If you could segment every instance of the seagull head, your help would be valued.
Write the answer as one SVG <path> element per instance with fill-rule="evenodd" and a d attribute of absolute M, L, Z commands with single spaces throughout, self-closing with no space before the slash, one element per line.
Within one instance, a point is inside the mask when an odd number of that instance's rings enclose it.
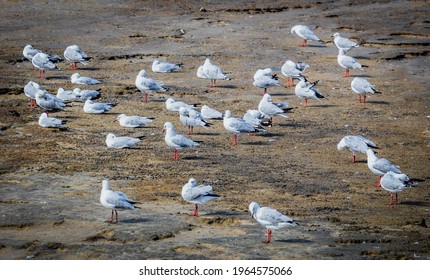
<path fill-rule="evenodd" d="M 107 180 L 103 180 L 102 183 L 102 189 L 105 190 L 109 190 L 109 180 L 105 179 Z"/>
<path fill-rule="evenodd" d="M 163 132 L 164 134 L 167 130 L 167 133 L 170 129 L 170 131 L 173 130 L 173 126 L 172 123 L 168 122 L 167 121 L 164 125 L 163 130 Z"/>
<path fill-rule="evenodd" d="M 147 72 L 146 71 L 142 69 L 139 73 L 138 76 L 143 77 L 147 77 Z"/>
<path fill-rule="evenodd" d="M 179 114 L 183 116 L 189 116 L 189 114 L 188 110 L 184 107 L 180 107 L 179 110 Z"/>
<path fill-rule="evenodd" d="M 335 37 L 340 37 L 340 34 L 339 33 L 335 33 L 330 37 L 337 38 Z"/>
<path fill-rule="evenodd" d="M 227 119 L 232 117 L 231 112 L 230 110 L 226 110 L 224 116 L 224 118 L 228 118 Z"/>
<path fill-rule="evenodd" d="M 258 203 L 254 202 L 251 202 L 249 206 L 249 210 L 251 214 L 251 217 L 254 218 L 254 216 L 257 211 L 260 207 Z"/>
<path fill-rule="evenodd" d="M 196 179 L 194 178 L 190 178 L 188 182 L 192 187 L 195 187 L 196 185 Z"/>

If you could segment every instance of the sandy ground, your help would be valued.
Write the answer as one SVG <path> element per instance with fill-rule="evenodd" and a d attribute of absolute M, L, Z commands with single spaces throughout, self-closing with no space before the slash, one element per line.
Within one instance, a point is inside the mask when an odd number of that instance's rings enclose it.
<path fill-rule="evenodd" d="M 201 3 L 193 1 L 121 1 L 120 5 L 111 1 L 61 1 L 1 1 L 0 12 L 0 259 L 430 259 L 429 121 L 429 8 L 425 1 L 322 1 L 261 1 L 254 5 L 244 1 Z M 312 100 L 306 109 L 292 88 L 271 88 L 270 92 L 276 102 L 288 101 L 295 109 L 288 119 L 274 118 L 274 126 L 258 136 L 239 135 L 239 146 L 232 146 L 233 136 L 225 131 L 221 121 L 214 121 L 210 129 L 197 128 L 191 138 L 202 142 L 200 147 L 180 152 L 180 161 L 172 162 L 172 151 L 165 145 L 162 127 L 166 121 L 172 122 L 178 132 L 186 134 L 187 128 L 179 122 L 178 114 L 166 110 L 164 102 L 169 96 L 190 103 L 206 104 L 219 110 L 231 110 L 234 116 L 242 116 L 246 110 L 257 108 L 262 90 L 252 86 L 253 73 L 259 68 L 271 67 L 281 77 L 280 68 L 287 59 L 305 62 L 312 66 L 306 72 L 310 80 L 320 80 L 318 88 L 328 98 L 320 102 Z M 22 88 L 31 79 L 54 94 L 60 86 L 71 91 L 75 86 L 69 80 L 73 72 L 66 62 L 59 63 L 60 71 L 48 72 L 46 79 L 39 79 L 30 62 L 22 59 L 22 49 L 28 43 L 49 53 L 61 55 L 68 45 L 77 44 L 94 59 L 86 66 L 78 65 L 78 73 L 102 80 L 102 85 L 82 87 L 102 90 L 100 101 L 118 104 L 110 113 L 102 115 L 84 114 L 81 103 L 73 103 L 64 110 L 50 115 L 67 121 L 68 130 L 44 129 L 36 124 L 42 109 L 30 109 Z M 418 186 L 399 195 L 400 205 L 388 207 L 389 193 L 374 186 L 378 179 L 367 167 L 365 155 L 358 155 L 358 163 L 351 164 L 349 151 L 338 152 L 335 145 L 347 134 L 361 134 L 380 145 L 379 155 L 392 161 L 411 177 L 426 180 Z M 251 201 L 275 208 L 300 222 L 297 229 L 275 231 L 270 245 L 260 243 L 265 236 L 265 229 L 252 220 L 247 209 Z M 122 191 L 143 203 L 140 210 L 119 213 L 120 223 L 115 225 L 105 223 L 111 212 L 99 204 L 101 180 L 110 179 L 112 189 Z M 180 197 L 181 188 L 192 176 L 200 183 L 210 183 L 222 198 L 201 207 L 199 218 L 187 216 L 194 208 Z M 369 67 L 362 71 L 352 69 L 350 78 L 343 78 L 344 71 L 337 63 L 337 50 L 330 37 L 335 31 L 362 44 L 348 53 Z M 135 78 L 140 69 L 146 69 L 153 78 L 164 83 L 169 89 L 168 94 L 151 94 L 148 103 L 142 103 L 142 95 L 134 86 Z M 209 81 L 196 78 L 196 69 L 208 57 L 230 75 L 231 81 L 219 81 L 217 88 L 208 88 Z M 384 94 L 369 97 L 365 105 L 360 104 L 350 88 L 352 77 L 365 77 Z M 104 138 L 110 131 L 117 135 L 144 136 L 143 141 L 133 149 L 122 150 L 107 149 Z M 299 47 L 301 40 L 289 31 L 296 24 L 309 25 L 327 43 L 323 45 L 313 42 L 306 48 Z M 124 129 L 112 121 L 121 113 L 157 118 L 147 128 Z M 157 59 L 184 64 L 183 70 L 170 74 L 151 73 L 152 60 Z"/>

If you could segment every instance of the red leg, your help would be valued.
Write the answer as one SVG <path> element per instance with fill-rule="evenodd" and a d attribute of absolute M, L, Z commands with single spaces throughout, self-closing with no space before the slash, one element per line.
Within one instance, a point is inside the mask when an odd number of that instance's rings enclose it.
<path fill-rule="evenodd" d="M 214 78 L 213 83 L 213 87 L 216 87 L 216 80 Z"/>
<path fill-rule="evenodd" d="M 363 98 L 363 103 L 367 102 L 366 101 L 366 97 L 368 96 L 364 95 Z"/>
<path fill-rule="evenodd" d="M 304 102 L 304 107 L 307 107 L 307 99 L 305 97 Z"/>
<path fill-rule="evenodd" d="M 349 70 L 350 69 L 346 68 L 346 72 L 344 77 L 349 77 Z"/>
<path fill-rule="evenodd" d="M 356 156 L 353 152 L 352 163 L 355 163 L 356 157 Z"/>
<path fill-rule="evenodd" d="M 272 117 L 270 117 L 269 120 L 269 127 L 272 127 Z"/>
<path fill-rule="evenodd" d="M 389 205 L 392 205 L 393 195 L 394 194 L 390 193 L 390 198 Z"/>
<path fill-rule="evenodd" d="M 375 186 L 375 188 L 380 188 L 381 187 L 380 183 L 382 176 L 379 176 L 378 182 Z"/>
<path fill-rule="evenodd" d="M 234 145 L 237 145 L 237 136 L 238 135 L 234 134 Z"/>
<path fill-rule="evenodd" d="M 148 100 L 148 95 L 145 91 L 144 96 L 144 102 L 147 102 Z"/>
<path fill-rule="evenodd" d="M 396 204 L 398 204 L 398 194 L 396 192 Z"/>
<path fill-rule="evenodd" d="M 271 233 L 272 233 L 271 229 L 268 229 L 267 232 L 267 240 L 262 242 L 266 244 L 270 243 L 271 239 Z"/>
<path fill-rule="evenodd" d="M 301 47 L 303 47 L 307 46 L 307 41 L 308 40 L 304 39 L 302 44 Z"/>

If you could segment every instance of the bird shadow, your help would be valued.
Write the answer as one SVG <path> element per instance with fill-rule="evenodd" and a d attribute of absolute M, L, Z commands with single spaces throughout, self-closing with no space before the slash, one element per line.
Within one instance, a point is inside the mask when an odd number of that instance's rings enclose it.
<path fill-rule="evenodd" d="M 247 142 L 242 144 L 245 145 L 252 145 L 250 146 L 254 145 L 261 146 L 267 145 L 265 146 L 270 145 L 271 145 L 271 143 L 262 141 L 256 141 L 252 142 Z"/>
<path fill-rule="evenodd" d="M 388 105 L 391 103 L 384 101 L 366 101 L 366 103 L 371 104 L 379 104 L 384 105 Z"/>
<path fill-rule="evenodd" d="M 278 133 L 269 132 L 265 132 L 267 133 L 259 134 L 258 136 L 271 138 L 272 137 L 282 137 L 286 135 L 286 133 L 276 132 Z M 281 125 L 280 123 L 279 125 Z"/>
<path fill-rule="evenodd" d="M 120 223 L 131 224 L 143 223 L 149 221 L 148 219 L 138 218 L 130 218 L 132 219 L 120 220 Z"/>
<path fill-rule="evenodd" d="M 373 77 L 371 75 L 365 74 L 359 74 L 357 75 L 350 75 L 353 77 L 368 78 Z"/>
<path fill-rule="evenodd" d="M 200 133 L 195 133 L 195 135 L 210 136 L 219 136 L 220 134 L 221 133 L 207 132 L 204 132 Z"/>
<path fill-rule="evenodd" d="M 355 59 L 365 60 L 369 60 L 371 58 L 364 56 L 354 56 Z"/>
<path fill-rule="evenodd" d="M 299 243 L 303 244 L 310 243 L 314 243 L 313 241 L 305 239 L 294 238 L 292 239 L 288 239 L 276 240 L 276 241 L 284 243 Z"/>
<path fill-rule="evenodd" d="M 101 69 L 98 67 L 85 67 L 87 68 L 82 68 L 75 70 L 78 71 L 97 71 Z"/>
<path fill-rule="evenodd" d="M 227 85 L 218 85 L 214 88 L 216 89 L 217 88 L 223 88 L 232 89 L 236 89 L 237 87 L 237 86 L 229 84 Z"/>
<path fill-rule="evenodd" d="M 46 77 L 46 80 L 59 79 L 65 80 L 69 80 L 70 78 L 70 76 L 66 75 L 52 75 L 54 76 L 50 76 Z"/>
<path fill-rule="evenodd" d="M 199 156 L 185 156 L 181 158 L 184 160 L 207 160 L 207 158 Z"/>
<path fill-rule="evenodd" d="M 327 46 L 326 45 L 309 44 L 306 46 L 310 47 L 315 48 L 326 48 Z"/>
<path fill-rule="evenodd" d="M 418 206 L 426 206 L 426 207 L 430 206 L 430 203 L 429 202 L 419 201 L 402 201 L 398 203 L 401 205 Z"/>
<path fill-rule="evenodd" d="M 306 107 L 324 108 L 339 107 L 338 105 L 330 104 L 321 104 L 316 105 L 312 105 Z"/>

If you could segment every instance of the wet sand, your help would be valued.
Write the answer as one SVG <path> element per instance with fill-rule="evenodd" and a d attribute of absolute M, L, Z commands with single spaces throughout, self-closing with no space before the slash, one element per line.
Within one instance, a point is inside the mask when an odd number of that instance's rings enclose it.
<path fill-rule="evenodd" d="M 256 6 L 243 1 L 204 3 L 189 1 L 177 3 L 95 1 L 91 7 L 84 1 L 62 3 L 39 1 L 21 5 L 11 1 L 1 4 L 0 93 L 0 259 L 430 259 L 429 121 L 429 8 L 424 1 L 338 1 L 334 3 L 283 1 L 261 1 Z M 306 75 L 310 81 L 321 80 L 317 87 L 327 98 L 321 102 L 311 100 L 306 109 L 292 88 L 275 87 L 269 90 L 275 102 L 289 101 L 294 110 L 287 119 L 274 117 L 274 126 L 256 136 L 240 134 L 238 146 L 233 146 L 233 136 L 226 132 L 221 121 L 213 121 L 210 129 L 197 128 L 189 138 L 203 142 L 196 149 L 180 151 L 180 161 L 172 162 L 172 151 L 165 144 L 162 129 L 166 121 L 172 122 L 179 133 L 188 133 L 176 114 L 166 110 L 164 102 L 169 96 L 190 103 L 205 104 L 222 111 L 231 110 L 234 116 L 242 117 L 246 110 L 257 108 L 262 90 L 252 86 L 253 73 L 259 68 L 271 67 L 281 77 L 280 68 L 287 59 L 309 63 Z M 61 57 L 67 45 L 77 44 L 94 59 L 86 66 L 78 65 L 78 73 L 101 80 L 101 85 L 80 87 L 101 90 L 100 101 L 118 104 L 111 112 L 103 115 L 84 114 L 81 103 L 73 103 L 61 112 L 54 112 L 49 115 L 68 121 L 67 130 L 45 129 L 36 124 L 42 109 L 30 109 L 22 87 L 32 79 L 53 94 L 60 86 L 69 91 L 77 86 L 70 83 L 72 71 L 66 62 L 58 63 L 59 71 L 48 71 L 46 79 L 39 79 L 30 62 L 22 59 L 22 48 L 28 44 Z M 380 148 L 378 156 L 388 158 L 411 177 L 425 180 L 416 187 L 399 194 L 399 206 L 387 206 L 389 193 L 374 186 L 378 179 L 367 167 L 365 154 L 358 155 L 358 163 L 350 164 L 350 151 L 339 152 L 335 145 L 347 134 L 360 134 L 377 143 Z M 266 231 L 249 216 L 248 206 L 251 201 L 275 208 L 298 221 L 301 226 L 295 229 L 274 231 L 272 244 L 261 244 Z M 142 203 L 140 210 L 119 213 L 120 224 L 105 224 L 111 213 L 99 203 L 102 179 L 110 179 L 112 190 L 120 190 Z M 222 198 L 202 206 L 199 217 L 188 217 L 194 206 L 182 201 L 181 188 L 192 176 L 202 183 L 210 183 Z M 343 78 L 344 70 L 337 63 L 337 49 L 329 38 L 336 31 L 362 45 L 348 53 L 369 67 L 362 70 L 351 70 L 351 78 Z M 148 103 L 142 103 L 143 95 L 134 86 L 135 77 L 141 69 L 146 69 L 149 75 L 170 89 L 166 94 L 151 94 Z M 209 81 L 196 78 L 196 69 L 208 57 L 230 75 L 231 81 L 218 81 L 216 88 L 208 88 Z M 349 85 L 353 77 L 365 77 L 381 91 L 381 95 L 369 96 L 366 104 L 359 104 Z M 134 149 L 116 150 L 106 148 L 105 137 L 110 132 L 118 135 L 145 136 Z M 295 24 L 307 24 L 325 41 L 325 45 L 313 42 L 306 48 L 299 47 L 301 40 L 289 32 Z M 121 127 L 114 121 L 120 113 L 156 117 L 146 128 L 130 129 Z M 182 71 L 169 74 L 152 73 L 151 66 L 154 59 L 184 64 Z"/>

